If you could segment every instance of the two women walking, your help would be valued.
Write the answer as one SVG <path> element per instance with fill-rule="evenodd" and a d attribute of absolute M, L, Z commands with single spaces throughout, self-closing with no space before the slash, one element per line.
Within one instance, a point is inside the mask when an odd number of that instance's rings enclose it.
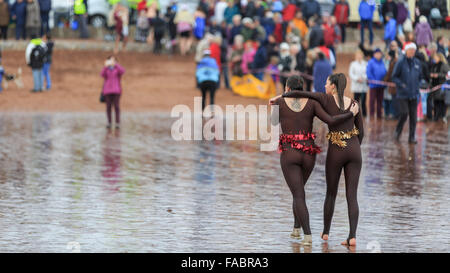
<path fill-rule="evenodd" d="M 346 193 L 350 226 L 350 231 L 347 240 L 341 244 L 351 246 L 356 246 L 356 232 L 359 214 L 359 209 L 357 199 L 357 190 L 362 162 L 360 146 L 364 135 L 362 114 L 351 106 L 357 103 L 344 95 L 346 84 L 346 78 L 344 74 L 340 73 L 331 75 L 327 80 L 325 87 L 327 94 L 294 90 L 290 90 L 282 95 L 283 99 L 292 98 L 306 98 L 316 100 L 327 114 L 335 119 L 327 120 L 330 132 L 326 135 L 329 142 L 325 171 L 327 187 L 324 209 L 324 228 L 320 238 L 328 240 L 341 172 L 344 171 L 346 187 Z M 307 172 L 306 180 L 302 172 L 292 175 L 288 174 L 294 172 L 296 167 L 285 167 L 282 160 L 282 168 L 287 182 L 294 196 L 294 204 L 298 198 L 304 201 L 304 185 L 311 171 Z M 309 228 L 304 231 L 305 235 L 304 244 L 311 244 L 311 239 L 309 227 L 303 223 L 309 223 L 309 216 L 306 210 L 294 209 L 294 215 L 304 228 Z M 288 137 L 292 141 L 315 139 L 313 134 L 308 130 L 305 135 Z M 277 97 L 270 100 L 270 104 L 280 104 L 281 98 Z M 292 147 L 307 147 L 311 144 L 297 143 Z M 301 188 L 300 194 L 292 190 L 292 184 Z M 280 109 L 280 120 L 284 132 L 282 117 L 284 109 Z M 285 158 L 288 151 L 282 151 L 281 159 Z M 296 117 L 292 116 L 286 122 L 294 122 Z M 296 178 L 301 180 L 293 183 L 289 180 Z M 280 144 L 285 137 L 282 133 L 280 137 Z M 313 148 L 302 151 L 318 151 Z M 304 122 L 308 119 L 300 118 Z M 303 166 L 300 162 L 296 166 Z M 303 106 L 306 110 L 306 101 Z M 298 115 L 304 114 L 303 110 Z M 349 109 L 353 114 L 349 115 Z"/>

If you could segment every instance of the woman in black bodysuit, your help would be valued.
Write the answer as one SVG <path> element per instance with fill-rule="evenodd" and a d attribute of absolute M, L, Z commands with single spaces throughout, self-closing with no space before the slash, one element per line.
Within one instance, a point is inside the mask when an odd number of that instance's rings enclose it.
<path fill-rule="evenodd" d="M 359 214 L 359 209 L 357 199 L 357 190 L 360 172 L 362 163 L 360 146 L 363 138 L 363 121 L 360 111 L 355 118 L 347 119 L 343 123 L 335 124 L 329 124 L 329 128 L 330 132 L 327 136 L 329 143 L 326 161 L 326 173 L 327 191 L 324 206 L 324 229 L 321 235 L 322 239 L 327 240 L 334 211 L 335 201 L 338 189 L 339 179 L 342 171 L 344 169 L 346 194 L 350 227 L 349 235 L 346 241 L 341 244 L 355 247 L 356 243 L 356 232 Z M 328 79 L 326 86 L 327 94 L 319 93 L 291 91 L 283 94 L 283 97 L 310 98 L 317 100 L 330 115 L 333 116 L 345 113 L 345 104 L 352 104 L 353 100 L 344 96 L 344 92 L 346 85 L 346 78 L 344 74 L 340 73 L 331 75 Z"/>
<path fill-rule="evenodd" d="M 272 117 L 272 123 L 276 125 L 279 121 L 283 132 L 280 136 L 279 146 L 281 167 L 287 183 L 293 195 L 294 231 L 291 236 L 295 238 L 300 238 L 300 225 L 303 229 L 305 236 L 302 244 L 311 245 L 311 232 L 309 222 L 309 216 L 305 200 L 305 196 L 304 187 L 310 175 L 315 164 L 316 154 L 320 152 L 320 148 L 314 144 L 315 135 L 312 132 L 313 117 L 316 116 L 324 122 L 334 126 L 352 118 L 358 111 L 358 106 L 351 107 L 352 112 L 347 111 L 333 117 L 327 114 L 316 100 L 284 98 L 280 97 L 273 104 L 279 105 L 279 118 L 275 113 Z M 292 76 L 287 79 L 286 91 L 295 90 L 303 90 L 303 79 L 298 76 Z"/>

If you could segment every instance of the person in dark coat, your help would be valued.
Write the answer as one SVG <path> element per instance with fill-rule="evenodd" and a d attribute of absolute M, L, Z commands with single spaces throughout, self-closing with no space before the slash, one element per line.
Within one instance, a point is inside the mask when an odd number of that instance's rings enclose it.
<path fill-rule="evenodd" d="M 386 17 L 388 13 L 393 13 L 391 14 L 394 15 L 389 17 L 392 18 L 396 19 L 397 17 L 398 12 L 397 5 L 393 0 L 387 0 L 382 6 L 382 15 L 384 20 L 382 21 L 386 23 L 388 21 Z"/>
<path fill-rule="evenodd" d="M 263 42 L 257 42 L 258 44 L 258 48 L 255 54 L 253 63 L 252 64 L 253 75 L 260 80 L 263 81 L 264 75 L 264 70 L 268 64 L 268 57 L 267 53 L 266 46 Z"/>
<path fill-rule="evenodd" d="M 332 68 L 328 60 L 327 60 L 325 56 L 322 52 L 318 52 L 318 59 L 315 61 L 313 70 L 313 74 L 314 80 L 313 79 L 314 92 L 318 92 L 325 93 L 325 84 L 326 86 L 327 79 L 332 73 Z"/>
<path fill-rule="evenodd" d="M 314 17 L 309 19 L 310 30 L 309 35 L 309 48 L 314 48 L 319 46 L 321 41 L 325 38 L 324 37 L 323 31 L 321 27 L 317 22 L 315 18 Z"/>
<path fill-rule="evenodd" d="M 27 5 L 25 1 L 23 0 L 17 0 L 13 5 L 11 9 L 11 11 L 12 19 L 15 20 L 16 26 L 15 32 L 16 34 L 16 40 L 23 39 L 25 40 L 26 38 L 25 26 L 26 22 L 26 11 Z"/>
<path fill-rule="evenodd" d="M 5 40 L 7 39 L 7 35 L 8 27 L 10 19 L 10 11 L 8 2 L 4 0 L 0 0 L 0 30 L 1 38 Z"/>
<path fill-rule="evenodd" d="M 415 132 L 417 120 L 417 98 L 419 94 L 419 89 L 420 81 L 422 78 L 421 63 L 415 56 L 417 47 L 414 43 L 410 43 L 405 46 L 405 56 L 397 62 L 394 68 L 392 79 L 398 89 L 396 95 L 399 119 L 395 132 L 395 139 L 399 141 L 403 127 L 409 115 L 409 144 L 416 144 L 417 142 L 415 138 Z"/>
<path fill-rule="evenodd" d="M 231 27 L 229 38 L 229 45 L 233 45 L 235 36 L 240 34 L 241 32 L 242 27 L 241 22 L 241 16 L 237 14 L 238 15 L 234 15 L 233 20 L 232 18 L 233 23 Z"/>
<path fill-rule="evenodd" d="M 297 54 L 296 57 L 297 64 L 295 70 L 300 71 L 298 72 L 305 73 L 306 71 L 306 60 L 308 48 L 308 45 L 306 40 L 302 40 L 301 44 L 301 48 Z"/>
<path fill-rule="evenodd" d="M 49 13 L 51 9 L 51 0 L 38 0 L 40 9 L 41 25 L 41 32 L 40 30 L 41 36 L 49 32 L 50 28 L 49 27 Z"/>
<path fill-rule="evenodd" d="M 176 11 L 175 11 L 173 6 L 169 6 L 166 10 L 165 17 L 166 22 L 168 25 L 169 36 L 171 41 L 175 41 L 177 33 L 176 30 L 176 25 L 174 22 L 175 17 L 176 15 Z"/>
<path fill-rule="evenodd" d="M 301 9 L 306 20 L 308 22 L 311 17 L 315 16 L 319 18 L 320 18 L 321 14 L 321 7 L 319 3 L 315 0 L 306 0 L 302 5 Z"/>
<path fill-rule="evenodd" d="M 159 10 L 156 10 L 156 17 L 151 19 L 151 25 L 153 26 L 154 30 L 154 43 L 155 41 L 153 52 L 157 54 L 161 53 L 162 48 L 162 44 L 161 41 L 164 36 L 166 25 L 166 23 L 163 18 L 161 18 Z"/>

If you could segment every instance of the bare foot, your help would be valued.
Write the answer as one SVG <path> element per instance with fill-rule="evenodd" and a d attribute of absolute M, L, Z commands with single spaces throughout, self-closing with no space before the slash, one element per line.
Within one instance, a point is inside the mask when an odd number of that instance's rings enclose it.
<path fill-rule="evenodd" d="M 328 239 L 328 234 L 326 234 L 320 233 L 320 235 L 322 239 L 323 240 L 327 241 Z"/>
<path fill-rule="evenodd" d="M 342 245 L 349 246 L 356 246 L 356 240 L 355 238 L 351 238 L 351 239 L 347 241 L 347 240 L 341 243 Z"/>

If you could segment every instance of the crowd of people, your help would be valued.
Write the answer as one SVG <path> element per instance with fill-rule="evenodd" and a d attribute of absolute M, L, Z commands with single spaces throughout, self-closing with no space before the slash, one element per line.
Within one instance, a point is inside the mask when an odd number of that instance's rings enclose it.
<path fill-rule="evenodd" d="M 238 76 L 251 74 L 262 81 L 268 73 L 284 87 L 288 76 L 294 73 L 303 76 L 306 81 L 306 89 L 316 92 L 325 92 L 326 79 L 331 75 L 337 63 L 336 44 L 344 42 L 349 13 L 349 6 L 346 0 L 337 1 L 332 13 L 321 12 L 320 6 L 315 0 L 299 1 L 255 1 L 249 0 L 245 6 L 240 1 L 228 1 L 222 0 L 211 6 L 207 6 L 207 1 L 200 1 L 197 12 L 205 21 L 204 33 L 198 44 L 195 59 L 197 63 L 201 61 L 205 50 L 209 51 L 211 57 L 215 59 L 225 86 L 229 89 L 229 79 L 228 72 Z M 358 51 L 350 67 L 348 75 L 352 81 L 351 90 L 357 100 L 361 102 L 363 115 L 366 116 L 366 94 L 369 93 L 369 111 L 371 117 L 403 120 L 406 107 L 400 100 L 404 98 L 416 98 L 419 120 L 440 120 L 445 118 L 446 107 L 444 90 L 439 89 L 446 80 L 449 58 L 449 39 L 443 36 L 434 37 L 429 21 L 434 20 L 436 16 L 432 16 L 422 1 L 418 2 L 414 21 L 405 1 L 386 0 L 379 8 L 380 19 L 384 25 L 384 34 L 385 48 L 374 48 L 370 46 L 373 42 L 372 27 L 374 13 L 378 7 L 372 1 L 362 0 L 359 6 L 359 11 L 361 22 L 361 38 Z M 400 94 L 403 84 L 410 85 L 402 81 L 401 76 L 402 66 L 406 51 L 411 48 L 414 53 L 411 59 L 420 69 L 420 81 L 411 85 L 406 91 L 412 94 Z M 365 26 L 369 27 L 369 45 L 364 43 Z M 446 6 L 439 7 L 441 16 L 447 16 Z M 197 25 L 192 25 L 192 33 L 198 33 Z M 419 87 L 425 91 L 432 88 L 433 92 L 419 92 Z M 191 23 L 199 18 L 192 18 Z M 414 143 L 414 135 L 410 140 Z M 403 80 L 411 81 L 410 77 Z"/>
<path fill-rule="evenodd" d="M 0 37 L 5 40 L 8 38 L 8 29 L 11 21 L 15 23 L 15 37 L 17 40 L 31 38 L 31 36 L 41 36 L 48 32 L 49 32 L 49 15 L 52 8 L 51 0 L 17 0 L 11 5 L 9 0 L 0 0 Z"/>
<path fill-rule="evenodd" d="M 135 40 L 153 44 L 155 53 L 161 52 L 164 48 L 174 51 L 177 46 L 181 55 L 187 55 L 195 50 L 195 61 L 202 69 L 202 58 L 207 57 L 213 59 L 215 63 L 208 61 L 209 66 L 217 66 L 219 77 L 215 86 L 219 88 L 221 80 L 226 88 L 230 89 L 230 75 L 239 76 L 250 74 L 263 82 L 268 75 L 275 82 L 285 86 L 287 78 L 293 74 L 301 75 L 305 80 L 305 89 L 315 92 L 325 92 L 326 79 L 332 74 L 338 62 L 335 46 L 345 42 L 350 13 L 350 4 L 345 0 L 336 0 L 332 12 L 326 12 L 316 0 L 200 0 L 196 10 L 192 12 L 186 3 L 173 1 L 163 12 L 157 0 L 142 0 L 136 5 L 137 16 Z M 412 15 L 406 0 L 386 0 L 377 5 L 372 0 L 360 0 L 358 8 L 361 34 L 358 51 L 350 67 L 348 75 L 351 80 L 351 90 L 357 100 L 361 102 L 363 115 L 367 114 L 365 99 L 369 92 L 369 113 L 371 117 L 399 118 L 404 111 L 398 102 L 398 65 L 405 55 L 405 48 L 413 42 L 416 48 L 413 59 L 420 67 L 420 88 L 434 91 L 417 93 L 418 119 L 437 120 L 444 119 L 446 114 L 445 93 L 435 89 L 446 81 L 449 58 L 449 39 L 443 36 L 433 37 L 432 27 L 442 25 L 448 15 L 447 4 L 439 0 L 421 0 L 416 2 L 416 9 Z M 51 0 L 18 0 L 11 6 L 7 0 L 0 0 L 0 22 L 1 36 L 7 39 L 8 18 L 16 22 L 16 39 L 41 37 L 48 32 L 48 13 L 51 9 Z M 114 26 L 116 43 L 114 53 L 119 53 L 121 40 L 125 49 L 128 40 L 130 19 L 130 8 L 122 1 L 114 1 L 108 20 L 108 26 Z M 384 28 L 385 48 L 373 48 L 373 29 L 375 12 L 379 12 L 379 18 Z M 74 2 L 74 15 L 80 19 L 80 36 L 85 36 L 84 32 L 88 1 L 78 0 Z M 369 28 L 369 42 L 365 42 L 365 28 Z M 43 86 L 38 81 L 33 91 L 42 90 Z M 208 84 L 209 93 L 214 94 L 215 90 Z"/>

